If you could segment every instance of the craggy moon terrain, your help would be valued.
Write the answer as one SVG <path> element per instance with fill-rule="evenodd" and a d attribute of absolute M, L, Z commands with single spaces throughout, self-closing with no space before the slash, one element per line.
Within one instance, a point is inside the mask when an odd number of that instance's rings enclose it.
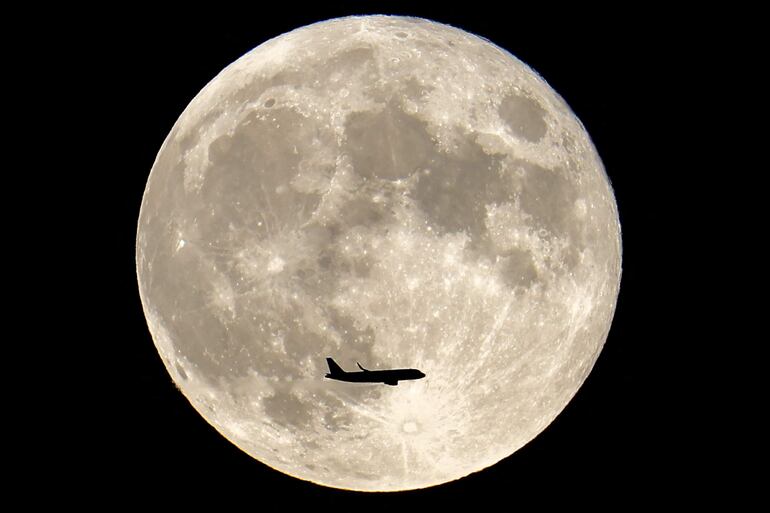
<path fill-rule="evenodd" d="M 419 488 L 453 480 L 491 465 L 513 453 L 541 432 L 567 404 L 588 375 L 608 334 L 619 286 L 621 255 L 619 223 L 613 194 L 600 160 L 586 132 L 562 98 L 521 61 L 485 40 L 449 26 L 413 18 L 373 16 L 337 19 L 305 27 L 266 42 L 227 67 L 196 96 L 174 126 L 158 154 L 143 197 L 137 235 L 137 271 L 142 302 L 155 344 L 175 383 L 203 417 L 245 452 L 281 472 L 328 486 L 369 491 Z M 394 386 L 342 383 L 325 379 L 327 355 L 352 372 L 357 361 L 371 369 L 415 367 L 428 377 Z"/>

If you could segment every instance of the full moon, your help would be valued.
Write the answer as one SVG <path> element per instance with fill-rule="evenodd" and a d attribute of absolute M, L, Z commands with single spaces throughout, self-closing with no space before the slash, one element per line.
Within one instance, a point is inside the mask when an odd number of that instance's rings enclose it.
<path fill-rule="evenodd" d="M 562 98 L 528 66 L 489 41 L 456 28 L 422 19 L 385 16 L 339 18 L 300 28 L 262 44 L 224 69 L 190 102 L 163 143 L 149 176 L 138 221 L 136 256 L 140 296 L 153 341 L 175 384 L 198 412 L 226 438 L 254 458 L 281 472 L 326 486 L 365 491 L 389 491 L 422 488 L 454 480 L 490 466 L 518 450 L 545 429 L 573 397 L 593 367 L 608 334 L 618 294 L 621 269 L 620 225 L 613 193 L 599 156 L 583 126 Z M 326 380 L 326 357 L 333 357 L 344 370 L 418 368 L 427 377 L 393 386 Z"/>

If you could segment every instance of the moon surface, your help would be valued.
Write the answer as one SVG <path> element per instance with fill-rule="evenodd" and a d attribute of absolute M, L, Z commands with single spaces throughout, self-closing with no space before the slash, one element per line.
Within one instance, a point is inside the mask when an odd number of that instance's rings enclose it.
<path fill-rule="evenodd" d="M 327 486 L 366 491 L 388 491 L 429 487 L 484 469 L 515 452 L 549 425 L 585 381 L 606 339 L 614 311 L 621 273 L 620 227 L 612 189 L 590 137 L 566 103 L 529 67 L 489 41 L 452 27 L 413 17 L 366 16 L 336 19 L 300 28 L 264 43 L 228 66 L 191 101 L 168 135 L 152 168 L 141 205 L 136 252 L 139 289 L 150 332 L 169 374 L 197 411 L 226 438 L 256 459 L 286 474 Z M 411 367 L 421 369 L 428 377 L 395 385 L 342 383 L 325 379 L 327 355 L 352 372 L 357 361 L 372 370 Z"/>

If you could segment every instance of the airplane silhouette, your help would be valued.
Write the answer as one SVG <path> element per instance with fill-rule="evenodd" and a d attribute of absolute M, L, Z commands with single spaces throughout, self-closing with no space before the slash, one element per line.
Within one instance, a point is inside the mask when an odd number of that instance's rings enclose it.
<path fill-rule="evenodd" d="M 392 386 L 398 385 L 398 381 L 405 380 L 414 380 L 423 378 L 426 375 L 417 369 L 400 369 L 371 371 L 364 368 L 358 362 L 357 364 L 362 372 L 345 372 L 331 357 L 326 358 L 330 372 L 325 375 L 326 378 L 347 382 L 366 383 L 383 383 Z"/>

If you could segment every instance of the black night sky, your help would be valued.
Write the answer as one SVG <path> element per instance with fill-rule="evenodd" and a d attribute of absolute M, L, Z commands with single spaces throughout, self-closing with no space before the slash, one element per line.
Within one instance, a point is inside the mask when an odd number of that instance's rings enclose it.
<path fill-rule="evenodd" d="M 680 118 L 687 112 L 685 87 L 678 80 L 696 67 L 698 41 L 683 31 L 693 19 L 662 10 L 561 11 L 554 5 L 500 12 L 500 3 L 475 2 L 472 8 L 406 4 L 399 2 L 336 2 L 333 6 L 285 7 L 257 4 L 241 10 L 213 4 L 201 10 L 190 5 L 178 12 L 133 11 L 128 5 L 110 12 L 66 12 L 75 22 L 59 26 L 57 39 L 68 48 L 60 77 L 78 96 L 67 108 L 79 129 L 73 135 L 92 150 L 72 157 L 88 161 L 74 209 L 81 237 L 89 243 L 87 275 L 95 288 L 89 303 L 99 320 L 78 329 L 87 332 L 79 362 L 78 411 L 87 412 L 66 420 L 75 433 L 66 460 L 73 470 L 61 478 L 67 497 L 86 501 L 97 494 L 139 502 L 159 495 L 168 501 L 218 501 L 271 512 L 276 505 L 316 508 L 385 506 L 402 508 L 500 504 L 513 511 L 520 507 L 661 505 L 665 497 L 704 493 L 696 476 L 709 456 L 699 449 L 702 436 L 687 421 L 700 410 L 699 387 L 680 378 L 681 357 L 698 346 L 681 319 L 693 281 L 687 274 L 693 243 L 680 234 L 693 233 L 693 214 L 676 199 L 694 187 L 693 171 L 683 160 L 674 131 L 684 128 L 670 106 L 678 103 Z M 623 276 L 615 318 L 607 343 L 586 383 L 553 424 L 523 449 L 489 469 L 455 482 L 425 490 L 392 494 L 363 494 L 324 488 L 283 475 L 250 458 L 211 428 L 174 386 L 158 356 L 145 323 L 136 283 L 134 256 L 136 225 L 143 190 L 157 151 L 180 113 L 199 90 L 225 66 L 266 40 L 303 25 L 343 15 L 376 13 L 420 16 L 447 23 L 490 39 L 532 67 L 566 100 L 590 133 L 614 187 L 623 229 Z M 85 291 L 74 290 L 71 302 L 82 305 Z"/>

